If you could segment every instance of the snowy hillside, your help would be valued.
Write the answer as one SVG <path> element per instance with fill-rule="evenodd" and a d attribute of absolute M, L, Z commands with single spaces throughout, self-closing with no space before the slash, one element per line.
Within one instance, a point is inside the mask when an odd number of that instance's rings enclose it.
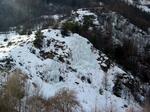
<path fill-rule="evenodd" d="M 27 74 L 29 82 L 32 82 L 41 88 L 41 94 L 46 98 L 54 96 L 56 92 L 62 88 L 68 88 L 77 92 L 77 97 L 81 104 L 83 108 L 86 112 L 92 112 L 95 106 L 104 111 L 104 109 L 109 108 L 113 106 L 115 107 L 116 112 L 125 112 L 126 109 L 130 107 L 127 100 L 113 95 L 112 90 L 116 76 L 126 74 L 126 73 L 116 66 L 113 63 L 107 72 L 104 72 L 101 67 L 107 67 L 106 61 L 109 60 L 107 56 L 94 48 L 90 42 L 77 34 L 70 34 L 70 36 L 65 37 L 61 34 L 60 30 L 47 29 L 42 31 L 45 37 L 43 42 L 44 44 L 40 50 L 34 47 L 33 42 L 35 35 L 33 34 L 30 36 L 22 36 L 13 34 L 7 35 L 7 41 L 4 35 L 0 35 L 0 60 L 2 61 L 6 58 L 11 57 L 13 61 L 12 63 L 14 64 L 13 69 L 17 68 L 22 70 L 23 72 Z M 105 83 L 103 79 L 108 78 L 107 87 L 105 87 Z M 1 62 L 0 65 L 4 67 L 4 62 Z M 140 107 L 137 107 L 139 111 Z"/>
<path fill-rule="evenodd" d="M 61 0 L 37 0 L 34 2 L 31 0 L 1 0 L 0 3 L 0 112 L 150 112 L 150 30 L 150 0 Z"/>

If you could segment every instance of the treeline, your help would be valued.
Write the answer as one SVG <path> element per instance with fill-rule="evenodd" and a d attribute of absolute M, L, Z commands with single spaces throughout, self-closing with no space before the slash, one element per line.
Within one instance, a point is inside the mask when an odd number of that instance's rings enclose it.
<path fill-rule="evenodd" d="M 150 53 L 149 51 L 150 47 L 149 42 L 146 46 L 145 44 L 144 50 L 141 54 L 138 49 L 138 45 L 139 44 L 135 43 L 134 39 L 125 39 L 122 41 L 123 45 L 121 46 L 113 46 L 110 51 L 112 51 L 107 53 L 114 59 L 115 59 L 118 64 L 122 65 L 125 69 L 130 71 L 137 76 L 144 82 L 149 82 L 150 78 L 149 73 L 150 75 L 150 60 L 149 62 L 150 57 Z M 143 11 L 137 7 L 126 3 L 124 1 L 118 0 L 110 0 L 104 1 L 106 0 L 101 0 L 99 1 L 103 1 L 106 5 L 108 9 L 115 11 L 119 13 L 125 17 L 128 18 L 129 21 L 145 31 L 147 31 L 150 26 L 150 21 L 149 23 L 150 17 L 150 13 Z M 110 25 L 109 27 L 111 27 Z"/>
<path fill-rule="evenodd" d="M 64 1 L 60 0 L 47 0 L 48 3 L 54 3 L 58 4 L 67 5 L 74 7 L 79 7 L 88 5 L 92 0 L 62 0 Z"/>
<path fill-rule="evenodd" d="M 31 24 L 26 22 L 34 21 L 32 20 L 36 21 L 36 19 L 34 19 L 43 15 L 49 15 L 54 11 L 60 9 L 62 11 L 67 9 L 63 6 L 67 6 L 68 10 L 72 11 L 68 7 L 74 8 L 84 7 L 88 5 L 92 0 L 57 0 L 0 0 L 0 32 L 9 30 L 9 27 L 13 27 L 15 26 L 25 24 L 23 23 L 29 24 Z M 57 6 L 55 6 L 51 8 L 49 4 L 51 3 Z M 64 7 L 66 9 L 61 9 Z M 61 8 L 60 6 L 61 4 Z"/>
<path fill-rule="evenodd" d="M 98 0 L 101 1 L 106 4 L 107 8 L 109 8 L 109 9 L 119 13 L 125 17 L 128 18 L 130 22 L 137 26 L 145 31 L 147 31 L 150 26 L 150 21 L 149 23 L 150 17 L 150 13 L 146 12 L 143 10 L 138 8 L 137 6 L 129 4 L 121 0 Z"/>
<path fill-rule="evenodd" d="M 109 9 L 120 13 L 122 15 L 127 18 L 134 24 L 140 28 L 146 31 L 150 26 L 150 21 L 149 23 L 150 18 L 150 14 L 146 13 L 148 12 L 143 11 L 135 6 L 128 4 L 120 0 L 62 0 L 64 1 L 60 0 L 1 0 L 0 3 L 0 31 L 7 31 L 9 28 L 10 27 L 16 26 L 30 21 L 42 15 L 49 15 L 52 11 L 57 9 L 58 11 L 58 8 L 50 8 L 49 4 L 51 3 L 55 5 L 59 5 L 73 8 L 77 8 L 84 7 L 93 6 L 93 7 L 98 4 L 97 3 L 101 1 L 104 2 Z M 63 11 L 62 6 L 60 9 Z M 95 4 L 95 5 L 92 4 L 96 3 Z M 67 9 L 70 10 L 70 8 Z"/>

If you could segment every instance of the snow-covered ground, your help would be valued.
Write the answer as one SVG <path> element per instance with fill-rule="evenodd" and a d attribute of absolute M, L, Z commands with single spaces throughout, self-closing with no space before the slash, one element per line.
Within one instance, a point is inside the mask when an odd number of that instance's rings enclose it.
<path fill-rule="evenodd" d="M 92 44 L 86 39 L 77 34 L 70 34 L 70 36 L 65 37 L 61 34 L 60 30 L 47 29 L 42 31 L 44 36 L 45 36 L 42 49 L 40 50 L 34 47 L 33 42 L 35 38 L 34 32 L 31 36 L 21 36 L 14 33 L 7 35 L 0 35 L 0 61 L 6 57 L 11 57 L 13 60 L 14 68 L 21 69 L 29 78 L 29 82 L 33 82 L 35 84 L 42 90 L 40 91 L 44 98 L 47 98 L 55 95 L 56 92 L 62 88 L 67 88 L 73 90 L 77 93 L 77 97 L 81 104 L 85 112 L 92 112 L 95 108 L 99 109 L 104 112 L 108 107 L 108 109 L 113 107 L 115 110 L 115 112 L 124 112 L 130 105 L 127 100 L 121 98 L 114 95 L 113 96 L 112 89 L 115 83 L 113 82 L 115 75 L 126 73 L 117 66 L 111 66 L 107 73 L 103 71 L 100 65 L 100 61 L 98 61 L 98 58 L 103 57 L 104 59 L 108 59 L 104 53 L 100 54 L 98 50 L 94 49 Z M 109 80 L 107 90 L 105 90 L 104 79 L 106 76 Z M 55 54 L 55 55 L 48 57 L 43 56 L 44 53 Z M 137 107 L 138 109 L 141 107 Z M 61 76 L 61 81 L 60 79 Z"/>

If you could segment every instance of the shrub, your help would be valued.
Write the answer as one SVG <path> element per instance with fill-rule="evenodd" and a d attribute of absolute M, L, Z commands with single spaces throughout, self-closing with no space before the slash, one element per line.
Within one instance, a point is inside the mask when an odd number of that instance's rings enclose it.
<path fill-rule="evenodd" d="M 63 90 L 61 90 L 53 97 L 48 99 L 48 100 L 45 104 L 46 109 L 47 111 L 56 112 L 75 112 L 76 110 L 76 109 L 80 108 L 81 110 L 81 107 L 78 101 L 77 100 L 76 96 L 74 91 L 72 91 L 61 89 Z"/>
<path fill-rule="evenodd" d="M 11 96 L 17 98 L 18 99 L 22 99 L 24 95 L 24 91 L 25 93 L 23 86 L 23 82 L 22 84 L 21 77 L 18 75 L 20 74 L 13 74 L 8 80 L 5 87 L 5 93 L 6 91 L 5 95 Z"/>
<path fill-rule="evenodd" d="M 88 29 L 90 26 L 93 26 L 93 19 L 96 18 L 92 15 L 90 16 L 84 16 L 84 19 L 83 26 Z"/>
<path fill-rule="evenodd" d="M 42 49 L 43 41 L 44 37 L 42 32 L 41 31 L 40 29 L 39 32 L 38 30 L 35 34 L 35 39 L 33 43 L 35 47 L 40 49 L 41 47 Z"/>
<path fill-rule="evenodd" d="M 32 96 L 27 99 L 26 105 L 28 108 L 28 112 L 44 112 L 42 111 L 43 107 L 43 104 L 41 104 L 45 101 L 47 100 L 45 100 L 41 97 L 39 93 L 40 93 L 40 89 L 38 88 L 37 87 L 34 94 L 36 94 Z"/>
<path fill-rule="evenodd" d="M 5 85 L 1 87 L 3 88 L 0 91 L 0 112 L 20 112 L 21 110 L 21 101 L 22 99 L 25 95 L 24 82 L 21 78 L 20 73 L 19 75 L 16 71 L 15 73 L 10 76 L 12 77 L 9 77 Z"/>
<path fill-rule="evenodd" d="M 62 26 L 62 31 L 64 31 L 64 35 L 67 36 L 70 30 L 72 33 L 79 33 L 80 29 L 80 25 L 76 22 L 72 21 L 69 21 L 65 22 Z"/>

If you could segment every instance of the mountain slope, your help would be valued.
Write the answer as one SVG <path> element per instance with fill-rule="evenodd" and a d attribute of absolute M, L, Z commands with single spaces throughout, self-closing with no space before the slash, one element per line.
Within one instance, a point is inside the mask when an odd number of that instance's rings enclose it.
<path fill-rule="evenodd" d="M 98 50 L 86 39 L 88 37 L 83 37 L 78 34 L 69 32 L 67 36 L 62 34 L 62 29 L 54 29 L 50 28 L 41 31 L 43 32 L 35 31 L 30 35 L 24 35 L 22 36 L 13 32 L 9 34 L 0 34 L 0 73 L 5 75 L 0 75 L 0 82 L 2 85 L 7 78 L 5 74 L 5 70 L 10 70 L 9 72 L 19 69 L 23 72 L 27 79 L 30 84 L 30 95 L 33 95 L 35 87 L 40 88 L 40 94 L 46 99 L 55 95 L 59 90 L 63 88 L 75 91 L 77 94 L 77 98 L 81 104 L 85 112 L 91 112 L 100 110 L 103 111 L 107 111 L 107 109 L 117 112 L 126 112 L 129 108 L 134 108 L 136 112 L 143 110 L 136 101 L 142 102 L 144 101 L 145 89 L 148 85 L 143 83 L 136 77 L 124 71 L 120 68 L 107 57 L 102 51 Z M 80 25 L 84 24 L 84 17 L 86 16 L 93 17 L 92 21 L 94 26 L 86 29 L 93 31 L 95 27 L 104 33 L 108 31 L 110 24 L 111 28 L 113 41 L 116 44 L 122 44 L 122 40 L 125 38 L 134 38 L 136 43 L 140 42 L 142 47 L 139 51 L 144 48 L 145 42 L 143 38 L 147 33 L 138 28 L 132 24 L 126 19 L 118 14 L 110 11 L 106 12 L 97 13 L 95 14 L 86 10 L 80 9 L 76 11 L 73 11 L 71 17 L 67 19 L 73 19 L 76 23 L 77 21 Z M 61 25 L 68 20 L 61 20 Z M 132 31 L 133 29 L 134 33 Z"/>
<path fill-rule="evenodd" d="M 94 110 L 95 106 L 96 106 L 103 111 L 106 107 L 109 108 L 113 105 L 115 105 L 115 110 L 118 112 L 124 112 L 130 105 L 127 100 L 116 96 L 112 94 L 115 79 L 117 75 L 127 74 L 115 65 L 112 64 L 107 73 L 103 71 L 101 67 L 107 67 L 106 61 L 109 60 L 107 56 L 94 48 L 92 44 L 87 40 L 77 34 L 70 34 L 70 36 L 63 36 L 59 30 L 48 29 L 42 31 L 44 36 L 42 48 L 40 49 L 35 48 L 33 42 L 35 38 L 35 34 L 28 36 L 13 35 L 8 36 L 8 41 L 4 42 L 1 34 L 0 49 L 0 53 L 2 54 L 0 59 L 3 60 L 7 57 L 7 58 L 11 57 L 13 65 L 12 68 L 15 69 L 20 69 L 28 76 L 28 81 L 35 84 L 41 88 L 40 93 L 46 98 L 54 96 L 57 91 L 62 88 L 68 88 L 75 91 L 77 93 L 77 97 L 81 104 L 83 108 L 86 112 L 90 112 Z M 5 64 L 2 60 L 0 66 L 4 66 Z M 104 79 L 107 78 L 107 84 L 105 85 Z M 140 107 L 135 107 L 139 110 Z M 135 105 L 137 103 L 132 103 Z M 128 107 L 125 106 L 128 105 Z M 32 89 L 31 92 L 32 94 Z"/>

